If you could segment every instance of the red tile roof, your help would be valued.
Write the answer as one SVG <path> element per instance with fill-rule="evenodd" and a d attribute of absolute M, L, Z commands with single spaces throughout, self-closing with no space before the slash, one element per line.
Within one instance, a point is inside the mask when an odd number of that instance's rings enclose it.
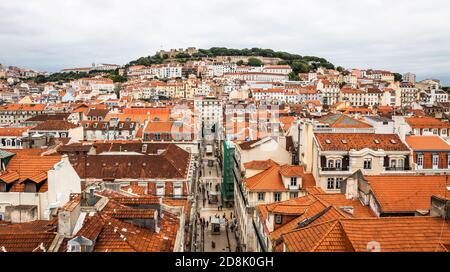
<path fill-rule="evenodd" d="M 414 212 L 417 210 L 429 210 L 430 208 L 432 195 L 448 195 L 448 191 L 446 187 L 446 180 L 445 176 L 386 176 L 366 176 L 364 177 L 369 183 L 371 189 L 381 207 L 382 211 L 386 213 L 405 212 Z"/>
<path fill-rule="evenodd" d="M 0 128 L 0 136 L 10 136 L 21 137 L 27 134 L 27 133 L 30 128 L 28 127 L 15 128 L 11 127 L 3 127 L 5 128 Z"/>
<path fill-rule="evenodd" d="M 244 162 L 244 167 L 245 169 L 260 170 L 265 170 L 271 167 L 271 166 L 278 165 L 276 162 L 270 159 L 266 160 L 256 160 L 245 163 Z"/>
<path fill-rule="evenodd" d="M 38 184 L 47 180 L 47 175 L 48 171 L 52 169 L 55 165 L 61 161 L 61 156 L 44 156 L 22 155 L 14 155 L 10 161 L 7 166 L 7 170 L 0 173 L 0 181 L 7 183 L 14 183 L 10 191 L 16 192 L 20 192 L 24 190 L 24 186 L 22 182 L 27 180 L 32 181 Z M 47 186 L 42 186 L 41 189 L 46 191 Z"/>
<path fill-rule="evenodd" d="M 408 117 L 410 118 L 405 118 L 405 120 L 409 125 L 412 128 L 450 128 L 450 122 L 444 122 L 438 119 L 430 117 Z"/>
<path fill-rule="evenodd" d="M 429 136 L 407 136 L 406 139 L 406 143 L 415 151 L 450 151 L 450 144 L 440 137 L 436 135 L 431 135 Z"/>
<path fill-rule="evenodd" d="M 55 238 L 56 234 L 56 226 L 55 221 L 39 220 L 17 224 L 4 223 L 0 220 L 0 252 L 4 251 L 11 252 L 40 252 L 49 250 L 50 246 Z"/>
<path fill-rule="evenodd" d="M 284 242 L 290 252 L 304 252 L 308 251 L 317 252 L 321 251 L 330 252 L 365 252 L 369 251 L 394 252 L 436 252 L 449 251 L 445 245 L 450 244 L 450 227 L 449 223 L 440 218 L 424 217 L 383 217 L 370 219 L 365 218 L 353 219 L 338 219 L 307 227 L 287 233 L 282 236 Z"/>
<path fill-rule="evenodd" d="M 30 130 L 37 131 L 62 131 L 72 129 L 78 127 L 78 126 L 70 122 L 63 120 L 48 120 L 39 124 L 35 127 Z"/>
<path fill-rule="evenodd" d="M 360 150 L 367 148 L 374 150 L 382 149 L 386 151 L 409 151 L 408 147 L 406 146 L 396 134 L 383 134 L 361 133 L 315 133 L 314 135 L 318 142 L 321 150 L 326 151 L 350 151 L 351 149 Z"/>

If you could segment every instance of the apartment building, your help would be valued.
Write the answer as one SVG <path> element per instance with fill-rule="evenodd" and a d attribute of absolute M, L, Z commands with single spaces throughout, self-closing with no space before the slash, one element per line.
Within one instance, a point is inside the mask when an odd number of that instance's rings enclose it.
<path fill-rule="evenodd" d="M 343 180 L 356 171 L 361 170 L 364 174 L 371 175 L 376 175 L 394 173 L 406 173 L 411 171 L 411 151 L 401 140 L 396 134 L 349 133 L 344 134 L 332 133 L 314 133 L 312 172 L 317 182 L 317 186 L 328 192 L 335 192 L 340 190 L 342 180 Z"/>

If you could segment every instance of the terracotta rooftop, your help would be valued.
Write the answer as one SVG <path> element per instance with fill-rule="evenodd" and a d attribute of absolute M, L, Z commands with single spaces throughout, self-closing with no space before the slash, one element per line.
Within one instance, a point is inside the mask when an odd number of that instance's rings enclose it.
<path fill-rule="evenodd" d="M 448 144 L 445 140 L 440 137 L 436 135 L 431 135 L 429 136 L 407 136 L 406 139 L 406 143 L 415 151 L 450 151 L 450 144 Z"/>
<path fill-rule="evenodd" d="M 245 163 L 244 162 L 244 167 L 245 169 L 260 170 L 265 170 L 271 167 L 271 166 L 278 165 L 277 163 L 270 159 L 266 160 L 256 160 Z"/>
<path fill-rule="evenodd" d="M 386 151 L 409 151 L 408 147 L 406 146 L 396 134 L 384 134 L 362 133 L 315 133 L 314 135 L 318 142 L 321 150 L 326 151 L 350 151 L 351 149 L 360 150 L 367 148 L 374 150 L 382 149 Z"/>
<path fill-rule="evenodd" d="M 336 219 L 320 224 L 307 227 L 287 233 L 281 236 L 289 252 L 364 252 L 371 251 L 392 252 L 437 252 L 448 251 L 446 245 L 450 244 L 450 227 L 449 223 L 440 218 L 424 217 L 383 217 L 379 218 Z"/>
<path fill-rule="evenodd" d="M 274 240 L 278 239 L 281 235 L 300 227 L 300 222 L 308 222 L 304 224 L 311 225 L 316 224 L 333 219 L 344 218 L 375 217 L 369 207 L 363 205 L 357 200 L 347 200 L 344 194 L 329 194 L 323 193 L 319 194 L 309 195 L 280 202 L 258 206 L 257 209 L 261 214 L 263 223 L 266 219 L 268 213 L 290 215 L 299 215 L 291 221 L 274 230 L 274 231 L 270 233 L 270 238 Z M 352 214 L 340 209 L 344 207 L 352 207 Z"/>
<path fill-rule="evenodd" d="M 410 118 L 405 118 L 405 120 L 411 128 L 450 128 L 450 122 L 444 122 L 438 119 L 430 117 L 408 117 Z"/>
<path fill-rule="evenodd" d="M 41 220 L 38 220 L 30 222 L 17 224 L 4 223 L 0 220 L 0 252 L 4 251 L 9 252 L 40 252 L 47 251 L 52 243 L 56 235 L 56 226 L 53 221 Z"/>
<path fill-rule="evenodd" d="M 26 134 L 30 128 L 28 127 L 12 128 L 14 127 L 3 127 L 1 128 L 0 129 L 0 136 L 7 136 L 22 137 L 24 133 Z"/>
<path fill-rule="evenodd" d="M 6 171 L 3 171 L 0 175 L 0 180 L 8 184 L 12 184 L 10 191 L 13 192 L 22 192 L 24 189 L 23 181 L 29 181 L 33 182 L 37 184 L 41 184 L 39 192 L 43 192 L 47 190 L 46 184 L 48 171 L 52 169 L 57 163 L 61 161 L 61 156 L 48 156 L 18 155 L 14 155 L 10 161 L 7 166 Z"/>
<path fill-rule="evenodd" d="M 80 156 L 71 158 L 71 163 L 81 178 L 113 179 L 130 178 L 134 179 L 153 178 L 178 179 L 183 179 L 187 178 L 190 162 L 190 154 L 186 151 L 175 145 L 170 145 L 160 154 L 156 155 L 134 154 L 116 152 L 109 156 L 107 152 L 99 155 Z"/>
<path fill-rule="evenodd" d="M 369 182 L 370 187 L 381 207 L 382 211 L 386 213 L 405 212 L 414 212 L 417 210 L 429 210 L 430 208 L 432 195 L 445 195 L 449 193 L 446 187 L 446 180 L 445 176 L 386 176 L 382 176 L 367 176 L 363 177 Z"/>
<path fill-rule="evenodd" d="M 70 122 L 63 120 L 48 120 L 39 124 L 35 127 L 30 130 L 37 131 L 62 131 L 72 129 L 78 127 L 78 126 Z"/>

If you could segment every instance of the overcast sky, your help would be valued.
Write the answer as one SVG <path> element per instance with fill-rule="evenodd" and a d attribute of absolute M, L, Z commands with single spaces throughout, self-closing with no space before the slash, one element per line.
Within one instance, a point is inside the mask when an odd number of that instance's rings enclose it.
<path fill-rule="evenodd" d="M 0 0 L 0 63 L 49 71 L 57 71 L 63 68 L 89 66 L 93 62 L 100 62 L 124 64 L 141 56 L 153 55 L 156 50 L 194 46 L 200 48 L 222 46 L 235 48 L 256 47 L 268 48 L 306 55 L 325 57 L 333 63 L 348 68 L 367 68 L 386 69 L 402 73 L 410 71 L 416 73 L 419 78 L 438 77 L 450 86 L 450 0 L 308 0 L 274 0 L 270 1 L 260 0 L 161 0 L 157 1 L 145 0 Z"/>

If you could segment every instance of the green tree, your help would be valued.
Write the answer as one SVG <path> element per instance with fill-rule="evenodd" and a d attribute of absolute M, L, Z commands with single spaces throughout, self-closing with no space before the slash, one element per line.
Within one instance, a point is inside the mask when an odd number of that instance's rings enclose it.
<path fill-rule="evenodd" d="M 263 64 L 261 60 L 257 58 L 249 58 L 248 61 L 248 65 L 251 66 L 262 66 Z"/>
<path fill-rule="evenodd" d="M 175 57 L 179 59 L 182 58 L 190 58 L 191 56 L 189 54 L 185 53 L 178 53 Z"/>
<path fill-rule="evenodd" d="M 292 72 L 289 73 L 289 80 L 294 81 L 298 81 L 299 79 L 299 78 L 298 74 L 292 71 Z"/>
<path fill-rule="evenodd" d="M 294 74 L 302 73 L 306 73 L 310 71 L 310 68 L 308 64 L 303 61 L 299 60 L 294 60 L 291 65 L 292 71 L 296 73 Z"/>
<path fill-rule="evenodd" d="M 127 80 L 127 78 L 123 76 L 116 74 L 112 74 L 107 77 L 110 78 L 112 80 L 113 80 L 114 83 L 119 82 L 126 82 Z"/>
<path fill-rule="evenodd" d="M 238 60 L 236 64 L 239 66 L 243 66 L 244 65 L 244 61 L 243 60 L 239 60 L 239 62 Z"/>
<path fill-rule="evenodd" d="M 402 75 L 398 73 L 394 73 L 394 80 L 397 82 L 401 82 L 403 77 Z"/>

